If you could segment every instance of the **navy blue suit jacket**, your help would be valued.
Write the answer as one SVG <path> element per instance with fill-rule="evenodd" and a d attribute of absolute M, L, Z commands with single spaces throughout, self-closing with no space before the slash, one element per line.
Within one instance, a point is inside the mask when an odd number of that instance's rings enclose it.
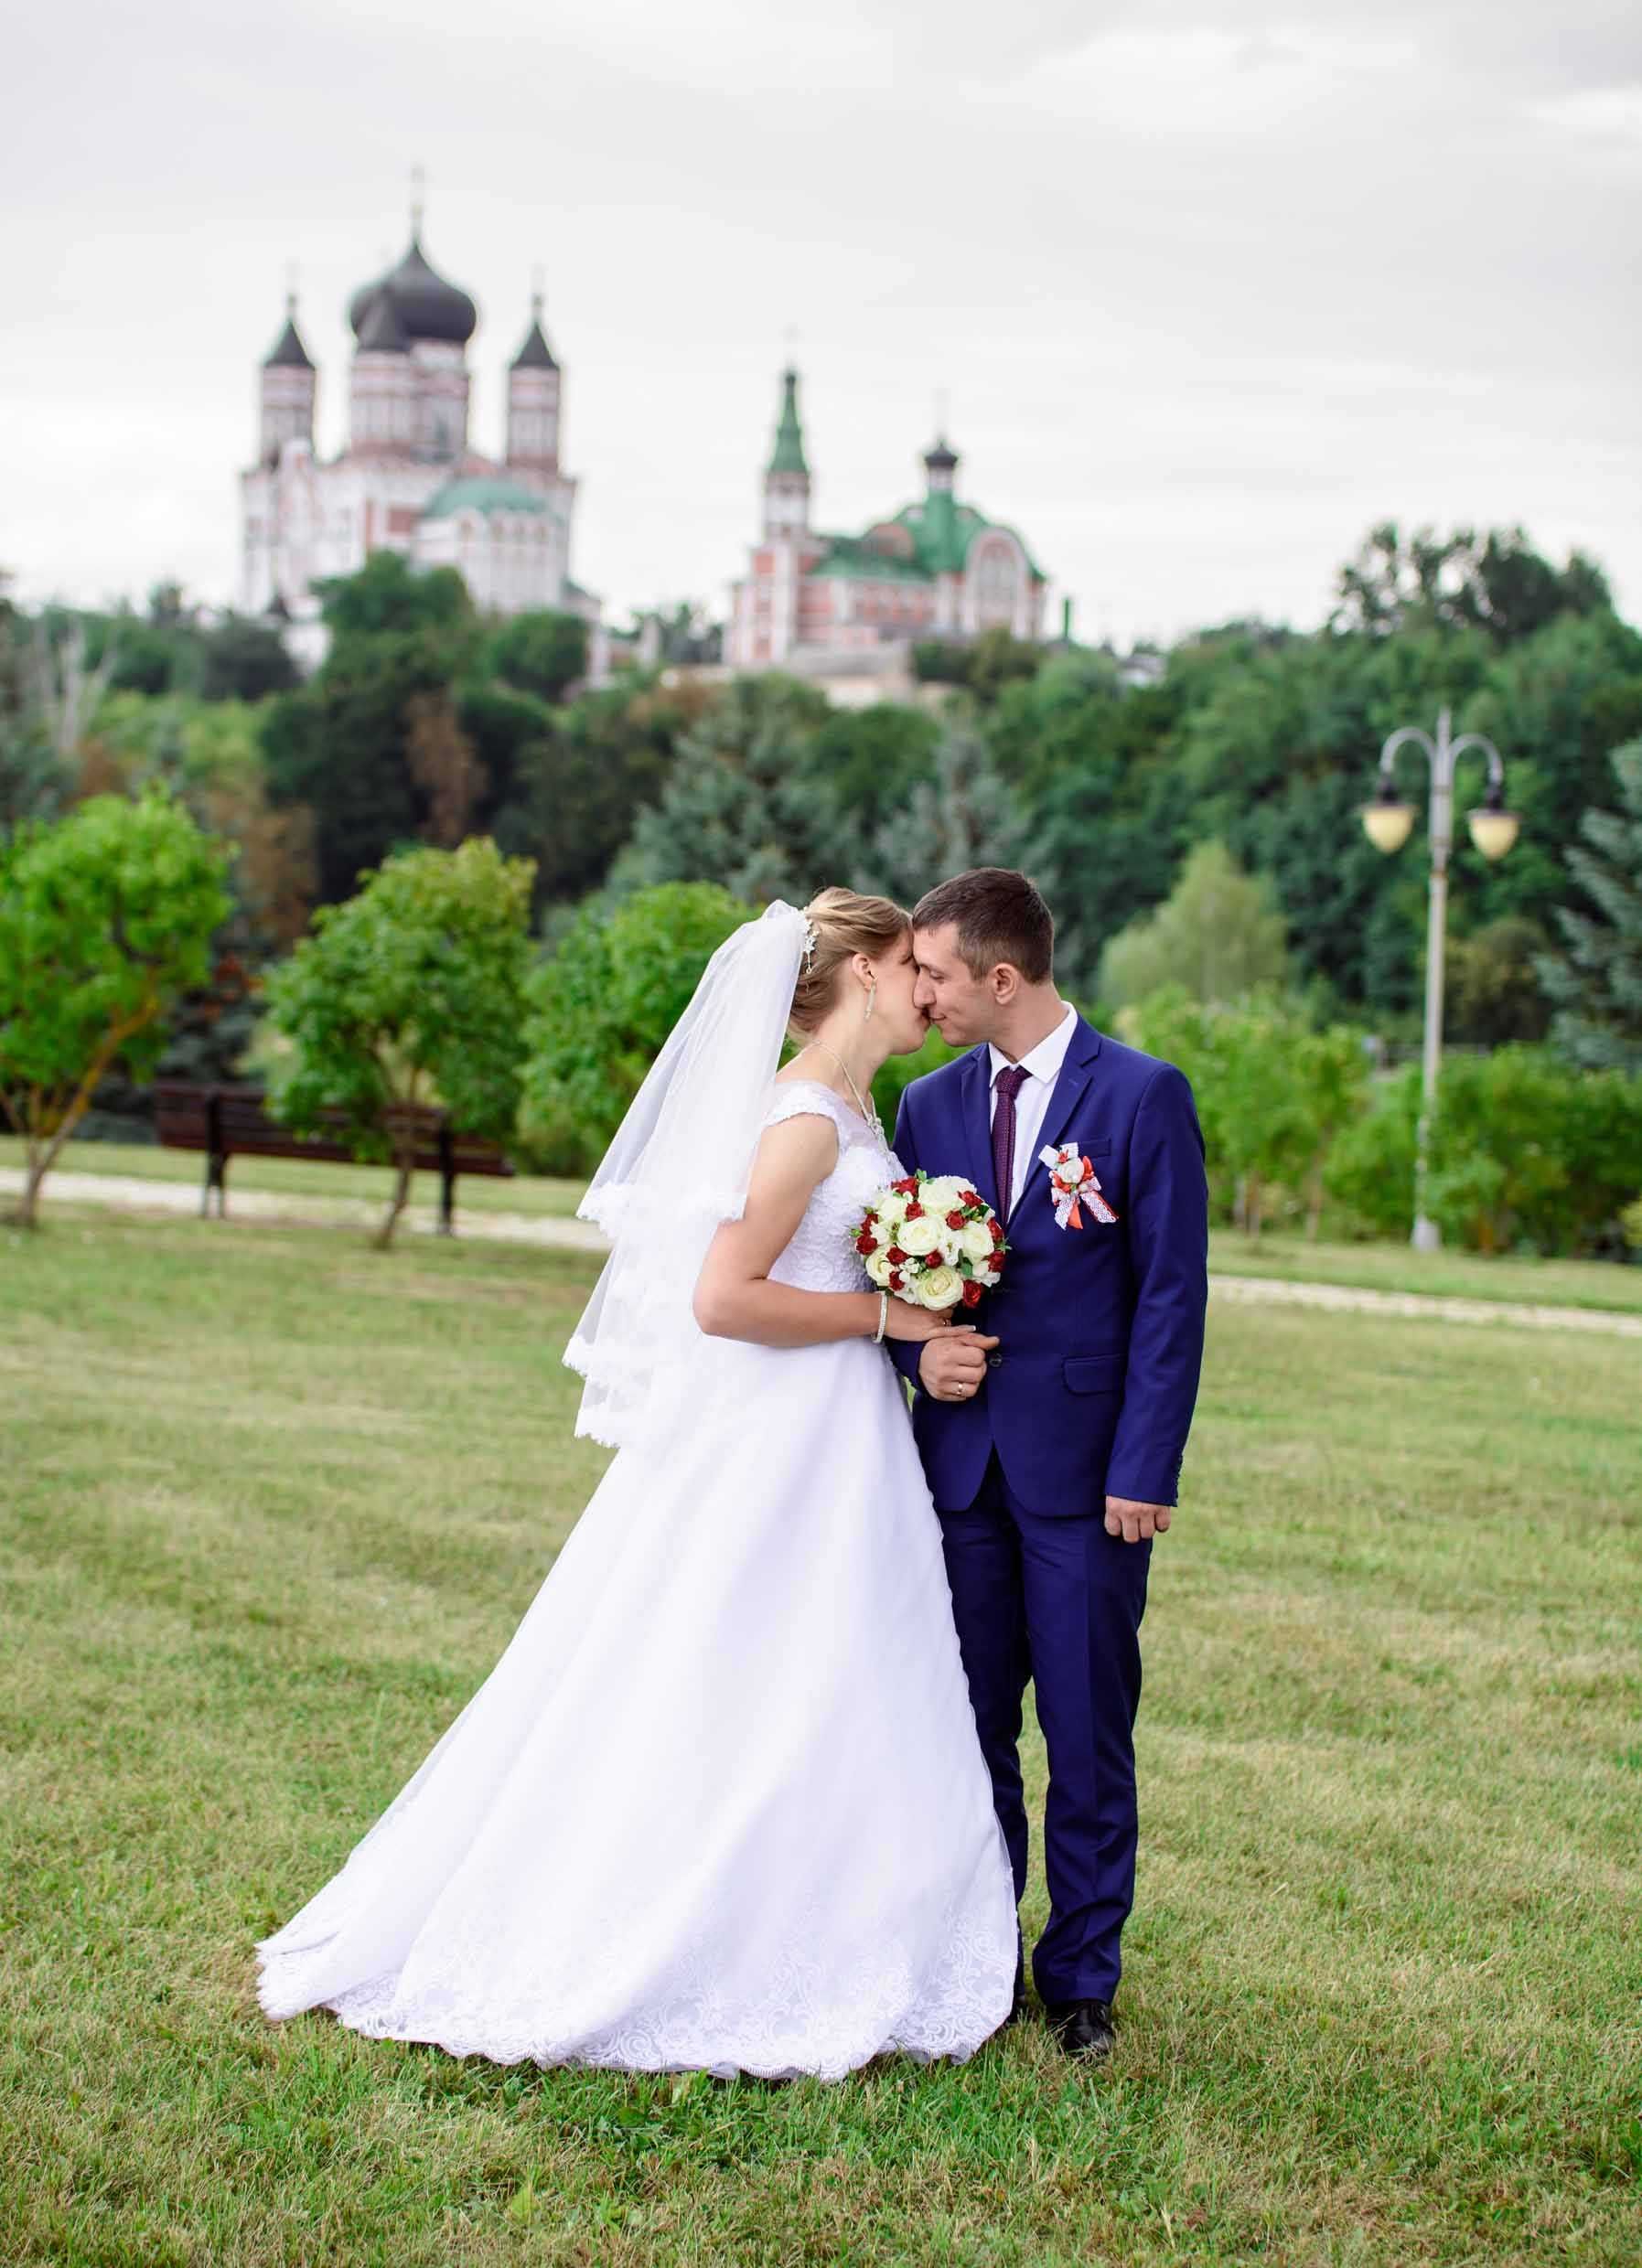
<path fill-rule="evenodd" d="M 914 1427 L 937 1508 L 958 1511 L 975 1500 L 994 1447 L 1011 1489 L 1035 1513 L 1072 1515 L 1103 1510 L 1106 1494 L 1173 1505 L 1200 1375 L 1207 1297 L 1207 1192 L 1203 1144 L 1189 1084 L 1176 1068 L 1100 1034 L 1080 1016 L 1034 1149 L 1072 1141 L 1091 1162 L 1118 1222 L 1102 1225 L 1084 1211 L 1080 1231 L 1057 1225 L 1046 1168 L 1035 1155 L 1007 1227 L 1010 1253 L 1000 1286 L 961 1319 L 1000 1339 L 982 1391 L 963 1403 L 938 1402 L 920 1389 L 914 1403 Z M 898 1115 L 894 1146 L 905 1171 L 964 1174 L 994 1208 L 989 1052 L 984 1044 L 907 1087 Z M 894 1343 L 896 1364 L 915 1386 L 921 1347 Z"/>

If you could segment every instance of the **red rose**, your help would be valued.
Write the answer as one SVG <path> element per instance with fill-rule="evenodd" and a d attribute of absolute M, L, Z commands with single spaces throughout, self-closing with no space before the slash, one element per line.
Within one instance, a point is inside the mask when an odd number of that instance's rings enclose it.
<path fill-rule="evenodd" d="M 967 1188 L 961 1193 L 961 1202 L 966 1207 L 984 1209 L 984 1202 L 976 1191 Z"/>
<path fill-rule="evenodd" d="M 962 1291 L 962 1302 L 965 1307 L 972 1307 L 978 1304 L 982 1296 L 982 1287 L 972 1278 L 965 1281 Z"/>
<path fill-rule="evenodd" d="M 1004 1241 L 1004 1231 L 1000 1222 L 994 1217 L 991 1223 L 991 1231 L 994 1246 L 1002 1246 Z"/>
<path fill-rule="evenodd" d="M 867 1232 L 864 1231 L 856 1239 L 856 1250 L 864 1257 L 869 1256 L 878 1248 L 876 1240 Z"/>
<path fill-rule="evenodd" d="M 946 1224 L 950 1229 L 957 1230 L 965 1225 L 965 1214 L 960 1210 L 954 1210 L 946 1216 Z"/>
<path fill-rule="evenodd" d="M 1004 1255 L 1000 1251 L 994 1251 L 984 1264 L 990 1267 L 995 1275 L 1001 1273 L 1004 1264 Z"/>
<path fill-rule="evenodd" d="M 902 1267 L 910 1257 L 896 1245 L 892 1244 L 888 1249 L 887 1257 L 892 1267 Z"/>
<path fill-rule="evenodd" d="M 924 1217 L 924 1208 L 916 1202 L 912 1202 L 907 1208 L 905 1217 L 908 1220 Z"/>
<path fill-rule="evenodd" d="M 895 1192 L 915 1197 L 918 1185 L 917 1175 L 912 1175 L 896 1182 L 891 1185 Z"/>
<path fill-rule="evenodd" d="M 897 1293 L 903 1289 L 903 1279 L 899 1272 L 892 1272 L 889 1278 L 889 1289 Z"/>

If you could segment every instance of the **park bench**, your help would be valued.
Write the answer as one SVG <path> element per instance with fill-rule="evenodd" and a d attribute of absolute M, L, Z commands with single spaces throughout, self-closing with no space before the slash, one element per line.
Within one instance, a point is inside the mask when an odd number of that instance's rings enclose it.
<path fill-rule="evenodd" d="M 162 1146 L 204 1152 L 207 1161 L 200 1212 L 209 1216 L 212 1192 L 216 1193 L 218 1218 L 225 1215 L 226 1179 L 230 1158 L 235 1154 L 298 1159 L 319 1162 L 357 1162 L 341 1137 L 346 1124 L 341 1111 L 324 1114 L 337 1135 L 297 1136 L 267 1115 L 261 1088 L 239 1085 L 203 1085 L 162 1079 L 154 1085 L 156 1131 Z M 497 1144 L 456 1130 L 446 1112 L 424 1106 L 403 1106 L 403 1119 L 416 1127 L 415 1168 L 439 1173 L 441 1192 L 438 1228 L 441 1234 L 454 1234 L 455 1186 L 459 1174 L 511 1179 L 515 1170 Z"/>

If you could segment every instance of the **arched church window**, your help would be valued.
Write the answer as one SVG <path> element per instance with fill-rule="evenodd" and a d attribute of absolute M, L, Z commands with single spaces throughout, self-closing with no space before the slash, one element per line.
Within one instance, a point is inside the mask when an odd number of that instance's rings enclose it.
<path fill-rule="evenodd" d="M 1010 623 L 1014 616 L 1020 579 L 1019 565 L 1013 545 L 1003 539 L 985 540 L 978 547 L 973 567 L 977 616 L 982 626 Z"/>

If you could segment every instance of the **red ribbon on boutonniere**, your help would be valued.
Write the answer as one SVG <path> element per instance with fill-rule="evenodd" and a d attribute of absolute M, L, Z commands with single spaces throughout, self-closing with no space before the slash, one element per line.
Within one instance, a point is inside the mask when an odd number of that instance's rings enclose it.
<path fill-rule="evenodd" d="M 1119 1216 L 1101 1193 L 1100 1184 L 1089 1158 L 1081 1155 L 1076 1143 L 1066 1143 L 1057 1147 L 1046 1146 L 1038 1156 L 1048 1170 L 1050 1189 L 1057 1226 L 1080 1230 L 1084 1225 L 1079 1205 L 1086 1207 L 1096 1221 L 1104 1225 L 1115 1225 Z"/>

